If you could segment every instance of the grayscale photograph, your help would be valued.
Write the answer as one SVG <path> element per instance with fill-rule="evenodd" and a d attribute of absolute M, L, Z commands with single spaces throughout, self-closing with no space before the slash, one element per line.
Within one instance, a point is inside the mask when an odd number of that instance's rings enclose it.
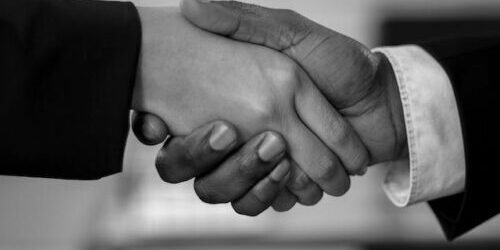
<path fill-rule="evenodd" d="M 0 250 L 329 250 L 500 250 L 500 166 L 495 155 L 500 153 L 500 121 L 494 114 L 500 110 L 500 0 L 116 0 L 0 0 Z"/>

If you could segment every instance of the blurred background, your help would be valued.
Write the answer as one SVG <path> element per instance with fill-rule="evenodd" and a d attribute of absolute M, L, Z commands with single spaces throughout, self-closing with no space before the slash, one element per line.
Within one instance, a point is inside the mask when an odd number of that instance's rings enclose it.
<path fill-rule="evenodd" d="M 342 198 L 325 197 L 321 203 L 314 207 L 296 207 L 291 212 L 280 214 L 269 210 L 257 218 L 244 217 L 234 213 L 228 205 L 204 205 L 194 194 L 191 182 L 178 185 L 165 184 L 161 182 L 154 169 L 154 157 L 158 147 L 147 147 L 140 144 L 133 136 L 129 136 L 123 173 L 97 181 L 87 182 L 8 177 L 0 176 L 0 249 L 4 250 L 140 249 L 500 249 L 500 217 L 495 218 L 453 243 L 447 243 L 437 222 L 426 204 L 401 209 L 393 206 L 380 189 L 386 169 L 373 167 L 365 178 L 355 178 L 350 192 Z M 316 0 L 280 0 L 262 1 L 247 1 L 267 6 L 293 9 L 322 24 L 361 41 L 370 47 L 382 45 L 406 43 L 436 35 L 461 33 L 466 30 L 493 29 L 500 27 L 500 0 Z M 133 2 L 143 5 L 178 5 L 178 1 L 156 1 L 138 0 Z"/>

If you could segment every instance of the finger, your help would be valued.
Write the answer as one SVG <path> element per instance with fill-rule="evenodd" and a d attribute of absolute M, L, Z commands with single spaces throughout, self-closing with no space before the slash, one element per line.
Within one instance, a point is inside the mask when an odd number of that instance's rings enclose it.
<path fill-rule="evenodd" d="M 318 43 L 333 41 L 324 30 L 317 32 L 322 27 L 291 11 L 275 10 L 263 8 L 258 6 L 235 2 L 210 1 L 184 0 L 181 4 L 181 10 L 184 16 L 195 25 L 208 31 L 228 36 L 234 39 L 266 46 L 284 52 L 301 64 L 314 79 L 318 72 L 313 65 L 303 64 L 301 60 L 310 52 L 302 48 L 310 49 L 317 47 Z M 291 155 L 305 172 L 328 193 L 334 195 L 340 195 L 346 192 L 349 187 L 349 179 L 337 157 L 332 154 L 328 149 L 304 124 L 297 126 L 291 126 L 289 133 L 293 138 L 286 138 L 290 145 Z M 308 46 L 296 47 L 306 41 Z M 315 37 L 311 40 L 307 38 L 314 33 Z M 328 35 L 321 38 L 317 37 L 321 35 Z"/>
<path fill-rule="evenodd" d="M 304 17 L 290 10 L 282 10 L 272 9 L 250 4 L 233 1 L 211 1 L 189 0 L 183 0 L 181 3 L 181 11 L 185 18 L 195 25 L 210 32 L 216 33 L 233 38 L 233 39 L 261 45 L 281 51 L 288 49 L 305 39 L 317 25 Z"/>
<path fill-rule="evenodd" d="M 277 134 L 273 132 L 266 132 L 253 138 L 237 152 L 232 155 L 219 167 L 213 171 L 195 180 L 195 190 L 200 199 L 205 202 L 210 204 L 219 203 L 226 203 L 239 198 L 244 194 L 264 177 L 268 175 L 282 159 L 284 156 L 286 148 L 285 141 Z"/>
<path fill-rule="evenodd" d="M 132 111 L 132 119 L 131 117 L 132 130 L 137 138 L 140 142 L 146 145 L 156 145 L 161 143 L 167 138 L 168 134 L 168 128 L 164 121 L 160 118 L 152 114 L 141 112 L 136 111 Z"/>
<path fill-rule="evenodd" d="M 285 187 L 279 194 L 274 201 L 272 205 L 273 209 L 278 212 L 284 212 L 288 211 L 294 207 L 297 202 L 297 197 L 294 195 Z"/>
<path fill-rule="evenodd" d="M 235 128 L 230 124 L 222 121 L 218 121 L 206 125 L 196 130 L 188 136 L 180 137 L 175 137 L 161 149 L 156 159 L 156 167 L 161 178 L 165 181 L 171 183 L 179 183 L 204 174 L 216 167 L 222 162 L 229 153 L 238 147 L 239 143 L 239 138 Z"/>
<path fill-rule="evenodd" d="M 290 170 L 290 164 L 285 158 L 269 175 L 259 182 L 246 194 L 241 198 L 232 202 L 232 207 L 237 213 L 250 216 L 256 216 L 268 209 L 282 190 L 284 190 L 286 183 L 288 174 Z"/>
<path fill-rule="evenodd" d="M 292 161 L 291 165 L 292 167 L 289 180 L 287 184 L 288 189 L 297 199 L 299 203 L 303 205 L 310 206 L 317 204 L 321 200 L 323 196 L 323 191 L 315 182 L 310 179 L 306 173 L 300 169 L 296 163 Z"/>
<path fill-rule="evenodd" d="M 298 117 L 292 117 L 284 134 L 286 135 L 285 139 L 289 142 L 289 149 L 290 155 L 307 176 L 320 186 L 320 188 L 330 195 L 337 196 L 343 195 L 350 188 L 350 180 L 343 166 L 337 157 L 325 146 L 321 140 L 306 127 Z"/>
<path fill-rule="evenodd" d="M 304 69 L 317 85 L 322 86 L 322 92 L 326 92 L 329 100 L 338 108 L 345 108 L 350 106 L 365 95 L 375 71 L 378 59 L 364 46 L 354 40 L 314 22 L 299 14 L 290 10 L 265 8 L 260 6 L 232 1 L 214 1 L 182 0 L 181 5 L 181 11 L 184 17 L 195 25 L 207 31 L 229 37 L 239 41 L 261 45 L 283 53 L 294 60 Z M 326 75 L 326 70 L 340 73 Z M 359 68 L 355 73 L 353 67 Z M 341 56 L 326 56 L 336 54 Z M 336 91 L 343 88 L 342 92 Z"/>
<path fill-rule="evenodd" d="M 301 89 L 295 97 L 295 105 L 300 118 L 322 141 L 326 145 L 338 156 L 349 174 L 354 175 L 363 175 L 366 171 L 369 160 L 369 156 L 368 152 L 358 135 L 350 125 L 334 108 L 313 84 L 308 77 L 303 77 L 302 81 Z"/>

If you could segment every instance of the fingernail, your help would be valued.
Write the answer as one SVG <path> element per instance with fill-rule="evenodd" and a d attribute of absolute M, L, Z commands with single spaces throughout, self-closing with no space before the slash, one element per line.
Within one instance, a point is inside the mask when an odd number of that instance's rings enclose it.
<path fill-rule="evenodd" d="M 286 160 L 284 160 L 271 172 L 270 177 L 271 178 L 275 181 L 278 182 L 280 182 L 286 177 L 290 170 L 290 163 Z"/>
<path fill-rule="evenodd" d="M 160 136 L 161 136 L 161 132 L 159 128 L 155 125 L 153 123 L 149 122 L 150 123 L 145 123 L 143 128 L 144 136 L 148 139 L 154 139 Z"/>
<path fill-rule="evenodd" d="M 215 151 L 220 151 L 224 150 L 228 148 L 234 143 L 236 139 L 236 135 L 232 129 L 231 129 L 227 126 L 223 124 L 219 124 L 213 129 L 212 130 L 211 135 L 209 139 L 209 143 L 212 149 L 217 150 Z"/>
<path fill-rule="evenodd" d="M 277 136 L 271 133 L 270 133 L 266 135 L 264 139 L 261 143 L 258 150 L 258 154 L 260 159 L 265 162 L 270 162 L 279 156 L 284 153 L 285 147 L 284 145 Z"/>

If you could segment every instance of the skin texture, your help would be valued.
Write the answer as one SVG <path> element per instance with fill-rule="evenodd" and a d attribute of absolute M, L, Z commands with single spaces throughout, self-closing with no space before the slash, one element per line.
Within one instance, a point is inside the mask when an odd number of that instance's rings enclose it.
<path fill-rule="evenodd" d="M 241 41 L 264 46 L 282 53 L 300 65 L 307 73 L 335 107 L 339 108 L 341 113 L 357 131 L 368 148 L 372 164 L 393 160 L 404 159 L 408 157 L 402 108 L 396 80 L 390 64 L 382 54 L 374 54 L 361 44 L 351 39 L 317 24 L 292 11 L 267 9 L 262 7 L 235 2 L 216 2 L 209 4 L 200 3 L 194 0 L 186 0 L 181 3 L 182 14 L 191 22 L 202 29 Z M 273 208 L 278 211 L 285 211 L 294 206 L 296 197 L 287 192 L 283 192 L 273 201 Z M 293 192 L 303 204 L 314 204 L 321 198 L 311 198 L 315 192 Z M 303 178 L 296 175 L 288 184 L 289 191 L 302 186 Z M 217 169 L 221 161 L 213 161 L 209 164 L 211 169 Z M 138 135 L 147 133 L 145 126 L 143 131 L 135 131 Z M 154 115 L 148 114 L 140 115 L 154 119 Z M 234 157 L 245 152 L 233 152 Z M 190 151 L 198 147 L 193 145 Z M 336 126 L 331 126 L 332 131 Z M 309 203 L 303 201 L 314 201 Z"/>
<path fill-rule="evenodd" d="M 317 197 L 322 190 L 332 195 L 340 195 L 346 192 L 349 187 L 349 179 L 347 172 L 354 174 L 362 172 L 368 160 L 366 151 L 358 137 L 318 90 L 305 72 L 289 58 L 275 51 L 255 45 L 238 42 L 197 29 L 182 18 L 175 8 L 139 8 L 143 30 L 143 40 L 141 54 L 133 100 L 133 109 L 150 113 L 167 122 L 171 133 L 175 135 L 186 135 L 210 121 L 223 120 L 230 122 L 238 128 L 238 135 L 245 141 L 259 133 L 267 130 L 276 132 L 282 135 L 287 145 L 287 157 L 291 167 L 291 183 L 302 183 L 289 189 L 306 202 L 308 197 Z M 330 126 L 336 127 L 333 133 Z"/>
<path fill-rule="evenodd" d="M 194 189 L 202 201 L 209 203 L 223 203 L 230 202 L 236 212 L 246 215 L 255 216 L 261 213 L 271 206 L 284 210 L 289 209 L 295 204 L 294 200 L 290 202 L 277 197 L 287 197 L 282 194 L 291 194 L 284 192 L 286 183 L 290 180 L 291 163 L 282 156 L 269 161 L 264 161 L 259 158 L 258 153 L 262 139 L 270 135 L 277 139 L 276 142 L 284 148 L 286 143 L 280 135 L 272 132 L 265 132 L 255 136 L 246 142 L 239 136 L 233 125 L 220 121 L 209 123 L 198 128 L 188 135 L 173 137 L 164 144 L 157 157 L 157 168 L 160 175 L 167 182 L 176 183 L 195 178 Z M 147 144 L 158 138 L 166 138 L 154 133 L 158 130 L 151 126 L 141 126 L 145 124 L 156 124 L 165 129 L 165 126 L 160 118 L 150 114 L 134 112 L 132 127 L 137 135 L 149 134 L 154 136 L 149 138 L 141 137 Z M 220 127 L 225 127 L 227 132 L 235 136 L 234 141 L 229 147 L 222 149 L 213 147 L 211 141 L 214 131 L 218 131 Z M 215 170 L 212 166 L 218 166 Z"/>
<path fill-rule="evenodd" d="M 270 9 L 254 5 L 231 1 L 213 1 L 207 4 L 196 0 L 184 0 L 181 4 L 182 13 L 186 19 L 202 29 L 240 41 L 264 46 L 280 52 L 296 62 L 302 67 L 333 106 L 344 116 L 359 135 L 369 152 L 371 159 L 371 164 L 407 158 L 407 151 L 403 112 L 396 81 L 390 64 L 382 54 L 376 54 L 357 41 L 317 24 L 293 11 Z M 329 128 L 335 130 L 335 125 Z"/>

